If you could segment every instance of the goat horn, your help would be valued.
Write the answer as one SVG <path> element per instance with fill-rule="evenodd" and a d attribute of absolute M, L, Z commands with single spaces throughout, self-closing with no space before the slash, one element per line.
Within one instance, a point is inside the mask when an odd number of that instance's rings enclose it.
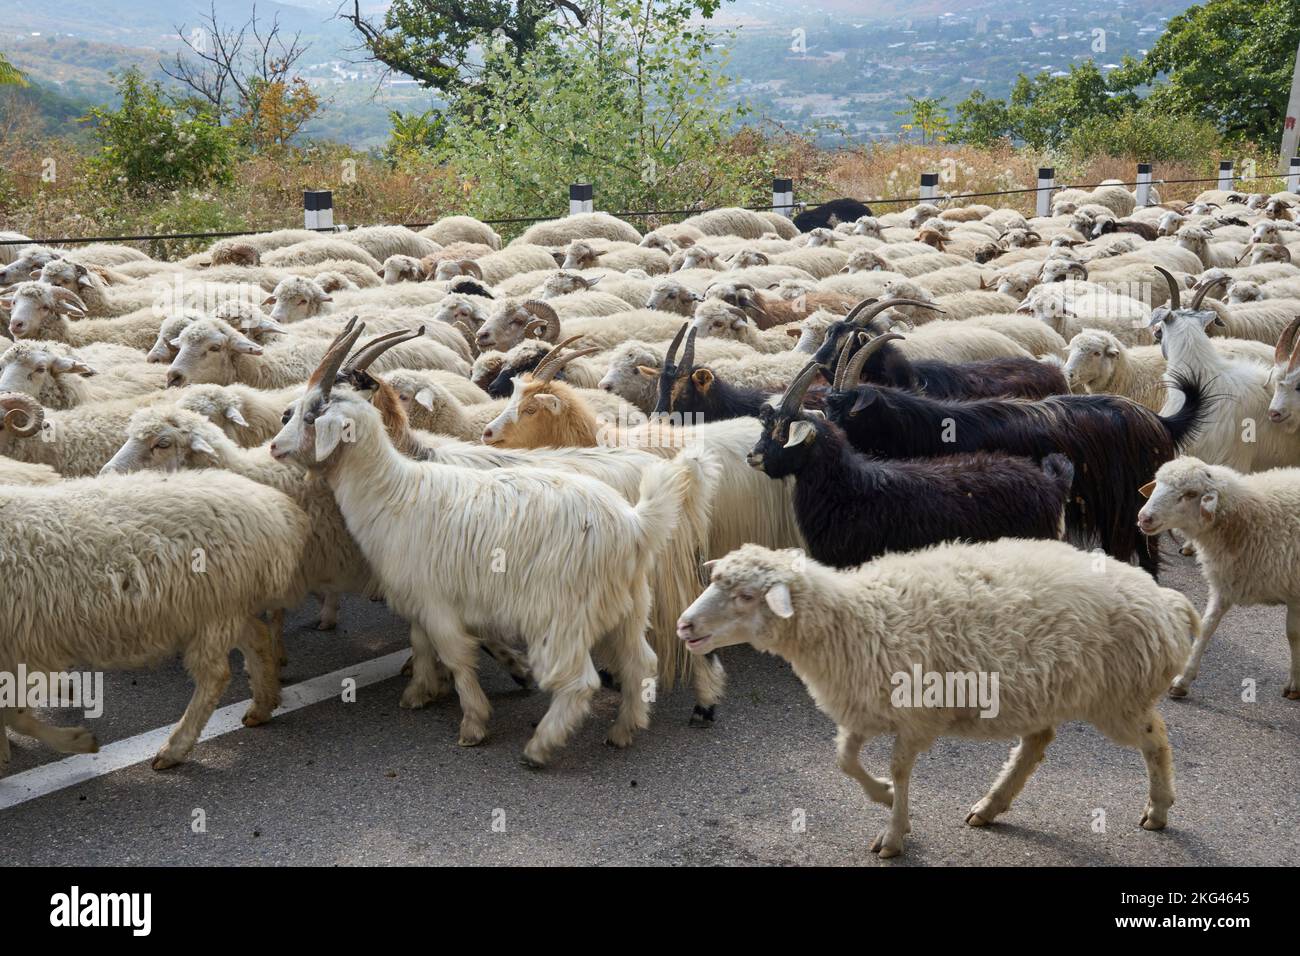
<path fill-rule="evenodd" d="M 852 331 L 844 337 L 840 347 L 836 368 L 832 381 L 832 389 L 838 391 L 842 390 L 842 385 L 844 374 L 853 350 L 851 346 L 854 338 L 866 334 L 856 331 Z"/>
<path fill-rule="evenodd" d="M 779 414 L 785 417 L 791 416 L 797 412 L 805 395 L 820 367 L 816 361 L 808 362 L 789 386 L 781 398 L 779 408 Z"/>
<path fill-rule="evenodd" d="M 890 341 L 903 340 L 904 336 L 897 333 L 890 332 L 875 337 L 865 344 L 855 353 L 845 369 L 844 379 L 841 385 L 841 390 L 859 384 L 862 370 L 868 358 Z"/>
<path fill-rule="evenodd" d="M 426 326 L 421 326 L 417 329 L 398 330 L 374 337 L 360 347 L 348 360 L 341 369 L 344 374 L 364 371 L 383 353 L 399 344 L 423 336 Z"/>
<path fill-rule="evenodd" d="M 1171 308 L 1176 310 L 1181 308 L 1181 300 L 1179 284 L 1173 275 L 1167 270 L 1161 266 L 1155 266 L 1156 271 L 1164 277 L 1169 289 Z"/>
<path fill-rule="evenodd" d="M 672 341 L 666 353 L 664 363 L 664 368 L 667 369 L 674 364 L 677 351 L 691 323 L 687 322 L 682 324 Z"/>
<path fill-rule="evenodd" d="M 576 335 L 556 344 L 547 352 L 533 369 L 532 374 L 534 380 L 545 381 L 550 380 L 559 369 L 558 367 L 553 371 L 548 371 L 549 365 L 554 362 L 566 348 L 581 339 L 582 335 Z"/>
<path fill-rule="evenodd" d="M 308 390 L 319 386 L 323 398 L 328 398 L 338 372 L 349 352 L 365 328 L 365 323 L 359 321 L 359 316 L 353 316 L 332 342 L 317 368 L 307 382 Z"/>
<path fill-rule="evenodd" d="M 584 349 L 572 351 L 564 355 L 553 357 L 544 369 L 535 369 L 532 376 L 535 381 L 550 381 L 571 362 L 578 358 L 593 354 L 602 350 L 598 347 L 589 347 Z"/>
<path fill-rule="evenodd" d="M 1291 349 L 1294 337 L 1300 328 L 1300 316 L 1296 316 L 1283 331 L 1275 347 L 1275 365 L 1283 365 L 1291 354 Z"/>
<path fill-rule="evenodd" d="M 545 329 L 540 337 L 552 343 L 557 342 L 561 333 L 560 318 L 552 306 L 539 300 L 526 300 L 520 305 L 523 310 L 535 316 L 544 323 Z"/>
<path fill-rule="evenodd" d="M 1225 275 L 1217 278 L 1199 289 L 1194 296 L 1190 306 L 1191 310 L 1198 310 L 1208 293 L 1218 287 L 1228 282 L 1231 278 Z"/>
<path fill-rule="evenodd" d="M 867 299 L 857 305 L 845 316 L 845 320 L 852 322 L 856 320 L 856 324 L 864 328 L 873 318 L 886 309 L 898 306 L 911 306 L 923 308 L 944 314 L 943 310 L 933 303 L 909 298 L 889 298 L 882 300 Z"/>
<path fill-rule="evenodd" d="M 20 393 L 5 393 L 0 396 L 0 409 L 4 412 L 2 420 L 3 428 L 18 437 L 29 437 L 41 430 L 45 410 L 33 397 Z M 18 424 L 24 417 L 27 424 Z"/>
<path fill-rule="evenodd" d="M 681 362 L 679 376 L 689 375 L 694 369 L 694 358 L 696 334 L 697 330 L 692 327 L 687 336 Z"/>

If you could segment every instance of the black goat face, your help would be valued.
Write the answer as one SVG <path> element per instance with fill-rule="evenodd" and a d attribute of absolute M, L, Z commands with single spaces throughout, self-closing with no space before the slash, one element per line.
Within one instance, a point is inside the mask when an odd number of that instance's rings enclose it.
<path fill-rule="evenodd" d="M 791 416 L 782 414 L 770 405 L 764 405 L 758 412 L 763 431 L 747 458 L 748 463 L 776 480 L 797 474 L 804 468 L 812 453 L 812 447 L 819 437 L 817 424 L 801 413 Z"/>

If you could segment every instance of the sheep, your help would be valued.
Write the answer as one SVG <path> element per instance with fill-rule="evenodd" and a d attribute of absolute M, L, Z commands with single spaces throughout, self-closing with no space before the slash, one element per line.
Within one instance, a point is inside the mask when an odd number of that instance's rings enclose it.
<path fill-rule="evenodd" d="M 178 409 L 195 412 L 215 424 L 233 441 L 241 447 L 250 448 L 264 444 L 281 428 L 284 409 L 302 393 L 302 386 L 298 384 L 275 390 L 256 389 L 242 384 L 227 385 L 199 384 L 183 388 L 179 394 L 169 391 L 164 394 L 173 399 Z"/>
<path fill-rule="evenodd" d="M 513 380 L 520 375 L 532 372 L 547 354 L 553 351 L 554 345 L 548 341 L 525 340 L 503 354 L 497 373 L 485 390 L 491 398 L 508 398 L 511 393 Z M 597 387 L 605 371 L 603 363 L 582 358 L 575 353 L 567 356 L 562 368 L 556 370 L 567 383 L 579 388 L 593 389 Z"/>
<path fill-rule="evenodd" d="M 435 223 L 420 230 L 418 234 L 445 247 L 457 242 L 483 244 L 494 250 L 501 248 L 501 237 L 487 224 L 468 216 L 459 215 L 444 218 Z"/>
<path fill-rule="evenodd" d="M 1067 350 L 1067 342 L 1061 335 L 1043 323 L 1026 316 L 1014 314 L 1000 315 L 995 314 L 975 316 L 961 321 L 963 325 L 970 328 L 982 328 L 999 333 L 1012 341 L 1033 356 L 1063 358 Z"/>
<path fill-rule="evenodd" d="M 587 269 L 602 267 L 621 272 L 631 268 L 639 268 L 651 275 L 668 272 L 670 267 L 669 256 L 659 250 L 636 246 L 600 251 L 595 243 L 587 240 L 573 240 L 566 248 L 562 269 Z"/>
<path fill-rule="evenodd" d="M 1236 264 L 1244 251 L 1241 243 L 1213 242 L 1214 237 L 1211 231 L 1203 226 L 1195 225 L 1185 225 L 1175 235 L 1175 240 L 1180 247 L 1194 253 L 1200 261 L 1203 268 L 1230 267 Z"/>
<path fill-rule="evenodd" d="M 12 311 L 8 329 L 15 339 L 41 339 L 67 343 L 75 348 L 99 342 L 119 344 L 143 350 L 152 346 L 163 319 L 156 309 L 149 309 L 123 317 L 70 322 L 69 318 L 82 319 L 85 314 L 84 303 L 72 292 L 43 283 L 31 281 L 19 284 L 0 300 L 0 307 Z"/>
<path fill-rule="evenodd" d="M 372 289 L 383 285 L 382 276 L 362 263 L 348 260 L 327 259 L 307 266 L 292 267 L 287 270 L 289 274 L 300 275 L 316 279 L 319 283 L 337 286 L 340 290 L 346 287 L 340 280 L 346 279 L 359 289 Z M 274 282 L 269 288 L 274 290 Z"/>
<path fill-rule="evenodd" d="M 713 284 L 706 293 L 705 300 L 719 300 L 742 310 L 760 330 L 800 321 L 812 312 L 824 310 L 840 314 L 846 313 L 857 301 L 851 296 L 843 293 L 812 291 L 792 299 L 787 299 L 761 292 L 748 282 L 726 281 Z M 696 315 L 703 305 L 696 306 Z"/>
<path fill-rule="evenodd" d="M 1136 204 L 1133 194 L 1117 183 L 1105 183 L 1089 191 L 1068 188 L 1060 190 L 1054 195 L 1052 204 L 1053 216 L 1060 215 L 1070 206 L 1077 207 L 1091 205 L 1099 205 L 1118 218 L 1129 217 L 1135 212 Z"/>
<path fill-rule="evenodd" d="M 383 283 L 390 286 L 399 282 L 417 282 L 424 281 L 430 277 L 425 271 L 421 259 L 412 256 L 399 254 L 390 256 L 382 262 Z"/>
<path fill-rule="evenodd" d="M 0 247 L 0 264 L 6 265 L 12 263 L 21 256 L 22 242 L 30 244 L 30 237 L 20 233 L 9 231 L 0 231 Z"/>
<path fill-rule="evenodd" d="M 1166 400 L 1164 375 L 1166 370 L 1166 362 L 1160 346 L 1126 346 L 1110 333 L 1103 330 L 1086 328 L 1071 339 L 1064 372 L 1072 389 L 1090 394 L 1111 394 L 1123 396 L 1158 412 L 1162 409 Z M 1211 345 L 1226 358 L 1250 359 L 1266 367 L 1272 359 L 1272 352 L 1264 343 L 1228 338 L 1211 339 Z"/>
<path fill-rule="evenodd" d="M 987 541 L 1003 537 L 1059 539 L 1063 532 L 1064 501 L 1073 480 L 1073 467 L 1063 455 L 1048 455 L 1040 465 L 1006 455 L 985 453 L 914 461 L 873 460 L 853 451 L 838 427 L 802 410 L 801 401 L 820 366 L 811 361 L 776 402 L 762 406 L 758 417 L 764 428 L 748 459 L 750 464 L 773 479 L 795 479 L 793 505 L 798 523 L 813 560 L 838 568 L 852 568 L 890 551 L 906 551 L 950 540 Z M 894 520 L 901 511 L 909 514 L 906 523 Z"/>
<path fill-rule="evenodd" d="M 1174 414 L 1158 415 L 1128 399 L 1112 396 L 1057 395 L 1037 401 L 989 399 L 968 402 L 938 399 L 909 391 L 843 381 L 844 390 L 832 390 L 825 398 L 826 416 L 845 430 L 852 445 L 865 453 L 890 457 L 929 457 L 979 451 L 1002 451 L 1039 460 L 1053 451 L 1068 455 L 1076 470 L 1073 494 L 1066 511 L 1066 522 L 1073 538 L 1098 541 L 1104 551 L 1122 562 L 1137 556 L 1140 565 L 1155 577 L 1159 569 L 1159 552 L 1152 542 L 1142 541 L 1136 531 L 1137 488 L 1196 435 L 1209 417 L 1213 402 L 1200 380 L 1185 377 L 1176 383 L 1187 399 Z"/>
<path fill-rule="evenodd" d="M 216 242 L 209 249 L 209 266 L 233 265 L 247 267 L 260 266 L 261 252 L 254 244 L 238 239 L 223 239 Z"/>
<path fill-rule="evenodd" d="M 390 384 L 398 393 L 400 397 L 412 398 L 423 388 L 436 385 L 444 389 L 458 402 L 463 405 L 477 404 L 488 401 L 489 397 L 485 391 L 462 376 L 441 370 L 426 370 L 396 369 L 381 375 L 382 379 Z"/>
<path fill-rule="evenodd" d="M 304 229 L 284 229 L 265 233 L 257 233 L 239 237 L 239 241 L 249 245 L 258 251 L 259 255 L 264 256 L 270 251 L 314 240 L 321 238 L 321 233 Z M 207 257 L 218 243 L 214 243 L 207 253 L 201 255 Z"/>
<path fill-rule="evenodd" d="M 600 284 L 599 291 L 622 299 L 634 308 L 644 307 L 651 290 L 648 276 L 644 279 L 634 278 L 626 274 L 604 273 L 593 276 L 585 276 L 580 273 L 567 271 L 558 271 L 547 276 L 541 284 L 521 291 L 532 293 L 532 297 L 549 300 L 576 292 L 590 291 Z M 504 286 L 499 290 L 507 295 L 511 294 Z"/>
<path fill-rule="evenodd" d="M 709 298 L 699 305 L 689 327 L 703 337 L 731 338 L 741 342 L 758 352 L 769 353 L 790 351 L 794 343 L 786 328 L 782 326 L 775 326 L 763 329 L 743 310 L 722 300 Z"/>
<path fill-rule="evenodd" d="M 887 296 L 911 300 L 922 303 L 932 303 L 954 321 L 986 314 L 1003 314 L 1014 311 L 1021 305 L 1013 298 L 994 291 L 975 289 L 946 294 L 932 295 L 921 284 L 919 279 L 890 279 L 884 285 L 882 291 Z M 897 310 L 911 321 L 927 321 L 932 317 L 922 312 L 922 305 L 900 305 Z"/>
<path fill-rule="evenodd" d="M 271 454 L 323 472 L 352 533 L 379 578 L 389 604 L 412 623 L 415 674 L 402 699 L 409 706 L 428 701 L 439 691 L 435 658 L 451 671 L 463 713 L 459 743 L 470 747 L 484 740 L 490 707 L 475 677 L 471 627 L 522 636 L 539 686 L 552 693 L 552 703 L 522 755 L 527 766 L 544 767 L 585 713 L 600 682 L 589 654 L 600 645 L 607 646 L 623 691 L 619 714 L 608 739 L 614 746 L 627 747 L 635 730 L 648 724 L 648 707 L 641 689 L 654 679 L 657 659 L 643 636 L 650 607 L 648 572 L 656 553 L 666 548 L 686 496 L 711 464 L 703 457 L 688 457 L 654 466 L 644 476 L 635 509 L 612 489 L 587 478 L 527 468 L 480 471 L 404 459 L 386 438 L 379 412 L 360 396 L 334 390 L 335 376 L 362 327 L 352 321 L 314 373 L 310 387 L 270 446 Z M 388 503 L 378 501 L 371 491 L 379 481 L 395 489 Z M 593 588 L 593 581 L 610 581 L 607 588 Z M 340 441 L 345 426 L 353 440 Z"/>
<path fill-rule="evenodd" d="M 757 213 L 737 207 L 725 207 L 701 213 L 685 219 L 678 228 L 688 227 L 697 230 L 705 236 L 735 236 L 744 239 L 758 239 L 771 229 L 769 221 Z M 657 231 L 664 232 L 666 228 L 662 227 Z"/>
<path fill-rule="evenodd" d="M 653 411 L 657 395 L 657 384 L 669 343 L 665 341 L 649 342 L 632 339 L 607 352 L 608 368 L 596 387 L 621 397 L 647 414 Z M 752 350 L 742 342 L 712 338 L 698 341 L 697 350 L 703 362 L 713 363 L 721 359 L 748 360 L 753 355 Z M 790 379 L 784 369 L 779 369 L 769 384 L 773 387 Z"/>
<path fill-rule="evenodd" d="M 783 213 L 772 210 L 759 210 L 758 215 L 766 220 L 770 231 L 774 232 L 782 239 L 790 240 L 796 237 L 801 230 L 797 224 Z"/>
<path fill-rule="evenodd" d="M 603 349 L 615 347 L 627 338 L 665 338 L 671 335 L 681 323 L 673 314 L 648 309 L 636 310 L 608 316 L 582 317 L 562 320 L 551 304 L 538 300 L 502 303 L 477 331 L 475 340 L 480 350 L 507 351 L 528 337 L 537 337 L 554 344 L 562 337 L 582 335 L 587 344 Z"/>
<path fill-rule="evenodd" d="M 509 245 L 528 245 L 562 247 L 574 239 L 601 239 L 638 244 L 642 238 L 640 233 L 628 223 L 602 212 L 570 215 L 565 218 L 534 223 Z"/>
<path fill-rule="evenodd" d="M 1 522 L 0 576 L 7 584 L 0 633 L 0 670 L 14 672 L 20 663 L 33 671 L 61 671 L 78 664 L 98 669 L 150 666 L 179 653 L 196 687 L 183 717 L 152 762 L 153 770 L 163 770 L 185 761 L 230 680 L 229 651 L 240 649 L 253 689 L 253 703 L 242 719 L 246 727 L 265 723 L 280 702 L 279 665 L 264 625 L 253 615 L 284 605 L 283 597 L 294 593 L 308 530 L 307 517 L 282 493 L 233 474 L 207 472 L 199 474 L 97 478 L 30 487 L 9 484 L 0 489 L 0 511 L 14 519 Z M 19 723 L 10 709 L 3 720 L 19 732 L 30 733 L 62 752 L 95 752 L 97 743 L 85 729 L 44 727 L 30 713 Z M 9 747 L 0 729 L 0 768 L 8 761 Z M 202 573 L 195 573 L 196 561 L 203 561 Z"/>
<path fill-rule="evenodd" d="M 135 362 L 107 365 L 102 373 L 90 365 L 87 357 L 61 343 L 24 340 L 14 344 L 0 356 L 0 392 L 19 391 L 34 397 L 46 408 L 65 409 L 95 401 L 129 397 L 159 390 L 165 385 L 165 374 L 157 366 L 145 364 L 137 354 Z"/>
<path fill-rule="evenodd" d="M 262 265 L 270 267 L 280 267 L 305 266 L 331 259 L 356 261 L 365 265 L 377 274 L 383 271 L 381 262 L 361 247 L 338 237 L 319 237 L 278 248 L 262 253 Z"/>
<path fill-rule="evenodd" d="M 173 407 L 147 407 L 134 413 L 127 425 L 125 442 L 100 471 L 100 475 L 125 474 L 142 470 L 169 472 L 214 467 L 239 475 L 282 492 L 301 508 L 308 518 L 309 536 L 299 569 L 304 587 L 320 596 L 323 609 L 314 627 L 322 632 L 336 629 L 338 618 L 339 593 L 369 593 L 372 589 L 372 574 L 345 525 L 329 489 L 318 476 L 305 478 L 297 468 L 271 459 L 264 447 L 244 448 L 232 441 L 218 426 L 197 413 Z"/>
<path fill-rule="evenodd" d="M 512 276 L 530 271 L 550 268 L 554 269 L 557 264 L 549 251 L 539 246 L 522 244 L 517 240 L 506 249 L 483 256 L 475 261 L 484 281 L 493 286 Z"/>
<path fill-rule="evenodd" d="M 224 306 L 212 311 L 212 317 L 223 319 L 259 345 L 274 341 L 274 336 L 285 335 L 289 331 L 265 315 L 258 306 L 238 304 L 231 306 Z M 199 310 L 183 310 L 164 319 L 160 325 L 157 337 L 145 356 L 146 362 L 167 364 L 171 362 L 178 350 L 173 344 L 185 327 L 206 315 Z"/>
<path fill-rule="evenodd" d="M 483 273 L 482 268 L 476 261 L 468 259 L 448 259 L 439 260 L 431 278 L 435 281 L 443 282 L 459 276 L 470 276 L 483 281 Z"/>
<path fill-rule="evenodd" d="M 1170 697 L 1185 698 L 1198 673 L 1206 649 L 1224 615 L 1235 605 L 1287 606 L 1285 630 L 1290 650 L 1289 676 L 1281 694 L 1289 700 L 1300 700 L 1300 598 L 1296 586 L 1300 532 L 1300 468 L 1281 468 L 1245 475 L 1227 466 L 1210 464 L 1189 455 L 1163 465 L 1141 492 L 1149 499 L 1139 514 L 1139 526 L 1150 536 L 1177 529 L 1192 542 L 1209 591 L 1202 627 L 1187 662 L 1169 686 Z"/>
<path fill-rule="evenodd" d="M 840 273 L 847 265 L 850 254 L 835 249 L 814 247 L 808 247 L 779 253 L 771 257 L 771 264 L 789 266 L 803 270 L 818 280 Z"/>
<path fill-rule="evenodd" d="M 62 480 L 62 476 L 53 468 L 43 464 L 22 462 L 0 455 L 0 484 L 43 485 L 56 483 Z"/>
<path fill-rule="evenodd" d="M 969 826 L 984 826 L 1009 809 L 1063 721 L 1087 720 L 1118 744 L 1139 748 L 1147 764 L 1150 794 L 1140 822 L 1146 830 L 1164 829 L 1174 797 L 1173 764 L 1165 724 L 1154 705 L 1187 658 L 1187 638 L 1200 630 L 1198 614 L 1182 593 L 1158 586 L 1142 571 L 1083 553 L 1062 542 L 1004 539 L 980 544 L 946 544 L 910 553 L 887 555 L 851 571 L 835 571 L 798 554 L 747 545 L 710 566 L 710 587 L 682 614 L 677 631 L 693 654 L 708 653 L 743 642 L 789 661 L 819 706 L 837 725 L 837 763 L 873 801 L 892 808 L 889 825 L 872 842 L 870 850 L 886 858 L 901 854 L 909 824 L 909 781 L 914 760 L 942 735 L 1020 739 L 1002 773 L 965 819 Z M 890 781 L 873 777 L 859 762 L 865 740 L 889 731 L 895 734 Z M 923 675 L 950 675 L 948 706 L 921 706 Z M 997 675 L 996 703 L 975 693 L 979 676 Z"/>
<path fill-rule="evenodd" d="M 670 272 L 680 272 L 685 270 L 700 269 L 720 272 L 726 270 L 718 253 L 702 244 L 697 244 L 675 252 L 670 259 Z"/>
<path fill-rule="evenodd" d="M 278 388 L 306 380 L 329 344 L 319 339 L 294 340 L 262 347 L 222 320 L 206 318 L 190 323 L 177 339 L 178 353 L 167 368 L 167 387 L 174 388 L 193 383 L 231 384 L 238 382 L 261 388 Z M 461 360 L 442 345 L 423 337 L 424 330 L 421 326 L 421 338 L 401 345 L 381 358 L 380 370 L 409 366 L 419 368 L 457 367 Z"/>
<path fill-rule="evenodd" d="M 1085 328 L 1099 328 L 1111 333 L 1126 345 L 1144 345 L 1152 343 L 1152 334 L 1145 325 L 1150 312 L 1144 303 L 1091 284 L 1069 281 L 1035 287 L 1026 300 L 1015 309 L 1016 313 L 1031 315 L 1045 323 L 1063 338 L 1071 339 Z"/>
<path fill-rule="evenodd" d="M 367 252 L 372 258 L 381 263 L 390 256 L 401 254 L 418 258 L 437 253 L 444 245 L 400 225 L 379 225 L 351 229 L 341 234 L 341 238 Z M 380 266 L 376 266 L 376 271 L 382 271 Z"/>
<path fill-rule="evenodd" d="M 957 267 L 945 267 L 925 272 L 911 277 L 910 283 L 932 296 L 951 295 L 968 291 L 997 291 L 989 289 L 986 277 L 987 271 L 978 267 L 968 264 Z"/>

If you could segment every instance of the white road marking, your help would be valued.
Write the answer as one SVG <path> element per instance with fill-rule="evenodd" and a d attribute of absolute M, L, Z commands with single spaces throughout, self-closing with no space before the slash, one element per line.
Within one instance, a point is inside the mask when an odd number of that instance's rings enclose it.
<path fill-rule="evenodd" d="M 151 759 L 166 741 L 174 724 L 105 745 L 95 754 L 79 754 L 0 779 L 0 811 Z M 359 688 L 398 676 L 411 651 L 405 649 L 390 654 L 331 672 L 282 689 L 282 704 L 273 712 L 273 718 L 340 695 L 342 680 L 353 678 Z M 241 720 L 251 703 L 250 699 L 217 709 L 209 720 L 199 739 L 200 743 L 244 728 Z"/>

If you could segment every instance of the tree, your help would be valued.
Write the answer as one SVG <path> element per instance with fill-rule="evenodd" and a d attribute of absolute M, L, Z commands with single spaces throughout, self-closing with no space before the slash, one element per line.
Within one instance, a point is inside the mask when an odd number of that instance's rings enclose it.
<path fill-rule="evenodd" d="M 28 84 L 24 74 L 15 67 L 0 53 L 0 85 L 6 85 L 27 86 Z"/>
<path fill-rule="evenodd" d="M 1292 0 L 1211 0 L 1170 19 L 1165 31 L 1140 63 L 1129 62 L 1122 71 L 1123 81 L 1132 87 L 1154 83 L 1149 100 L 1159 112 L 1204 117 L 1232 139 L 1274 142 L 1282 126 L 1300 34 L 1300 4 Z"/>
<path fill-rule="evenodd" d="M 942 141 L 951 124 L 948 116 L 943 97 L 919 98 L 908 95 L 909 107 L 904 110 L 896 111 L 895 115 L 911 118 L 910 122 L 903 124 L 902 129 L 909 132 L 915 129 L 920 129 L 922 145 Z"/>

